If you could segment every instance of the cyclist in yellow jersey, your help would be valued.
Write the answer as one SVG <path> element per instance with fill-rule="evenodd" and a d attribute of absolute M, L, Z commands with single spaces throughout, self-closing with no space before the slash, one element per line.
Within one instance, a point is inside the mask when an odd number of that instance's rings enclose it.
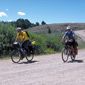
<path fill-rule="evenodd" d="M 22 48 L 26 49 L 27 51 L 29 46 L 30 51 L 31 49 L 32 51 L 32 46 L 29 35 L 27 35 L 26 31 L 24 31 L 19 27 L 16 29 L 17 31 L 16 41 L 20 42 L 21 44 L 22 42 Z"/>

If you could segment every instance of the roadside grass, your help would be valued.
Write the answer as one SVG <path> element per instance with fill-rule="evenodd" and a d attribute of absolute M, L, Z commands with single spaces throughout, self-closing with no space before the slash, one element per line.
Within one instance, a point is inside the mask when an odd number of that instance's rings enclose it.
<path fill-rule="evenodd" d="M 82 38 L 77 35 L 77 39 L 78 45 L 78 49 L 85 49 L 85 41 L 81 39 Z"/>
<path fill-rule="evenodd" d="M 85 49 L 85 42 L 81 42 L 81 44 L 80 42 L 78 48 L 81 49 Z"/>
<path fill-rule="evenodd" d="M 32 33 L 30 33 L 31 37 L 32 40 L 36 41 L 37 48 L 37 52 L 36 50 L 37 54 L 49 54 L 61 51 L 62 47 L 61 38 L 61 33 L 54 33 L 48 34 L 50 33 L 42 34 L 44 33 L 39 34 L 38 32 L 38 34 Z"/>

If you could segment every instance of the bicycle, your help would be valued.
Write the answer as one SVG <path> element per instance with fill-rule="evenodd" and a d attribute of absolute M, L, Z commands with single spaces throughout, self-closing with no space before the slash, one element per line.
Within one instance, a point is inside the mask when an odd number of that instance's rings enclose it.
<path fill-rule="evenodd" d="M 62 51 L 62 58 L 63 62 L 67 62 L 69 57 L 70 57 L 72 61 L 74 61 L 76 57 L 76 54 L 74 50 L 73 46 L 71 46 L 67 45 L 66 47 L 65 45 Z"/>
<path fill-rule="evenodd" d="M 24 57 L 28 60 L 26 61 L 29 62 L 33 60 L 34 56 L 34 50 L 33 48 L 31 52 L 29 48 L 28 51 L 22 48 L 22 44 L 18 42 L 14 42 L 13 45 L 14 48 L 11 54 L 11 58 L 12 62 L 16 63 L 20 62 L 20 59 L 21 61 Z M 33 47 L 34 49 L 34 46 Z"/>

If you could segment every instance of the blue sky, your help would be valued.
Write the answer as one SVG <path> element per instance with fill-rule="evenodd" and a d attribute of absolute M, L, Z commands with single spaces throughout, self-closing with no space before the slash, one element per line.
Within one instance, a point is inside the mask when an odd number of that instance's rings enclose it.
<path fill-rule="evenodd" d="M 83 22 L 84 24 L 85 20 L 85 0 L 0 0 L 0 21 L 15 21 L 19 18 L 22 18 L 27 19 L 34 23 L 37 22 L 41 23 L 43 20 L 47 23 L 70 23 L 68 22 L 74 23 L 78 22 L 81 23 Z"/>

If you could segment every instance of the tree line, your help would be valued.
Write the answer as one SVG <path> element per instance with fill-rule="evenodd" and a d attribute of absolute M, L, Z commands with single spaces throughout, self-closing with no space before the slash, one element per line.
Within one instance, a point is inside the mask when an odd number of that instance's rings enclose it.
<path fill-rule="evenodd" d="M 16 24 L 17 27 L 22 27 L 24 29 L 28 29 L 26 28 L 37 26 L 41 25 L 45 25 L 47 23 L 44 21 L 42 21 L 41 24 L 38 22 L 34 23 L 36 24 L 30 22 L 28 19 L 18 19 L 15 24 Z"/>

